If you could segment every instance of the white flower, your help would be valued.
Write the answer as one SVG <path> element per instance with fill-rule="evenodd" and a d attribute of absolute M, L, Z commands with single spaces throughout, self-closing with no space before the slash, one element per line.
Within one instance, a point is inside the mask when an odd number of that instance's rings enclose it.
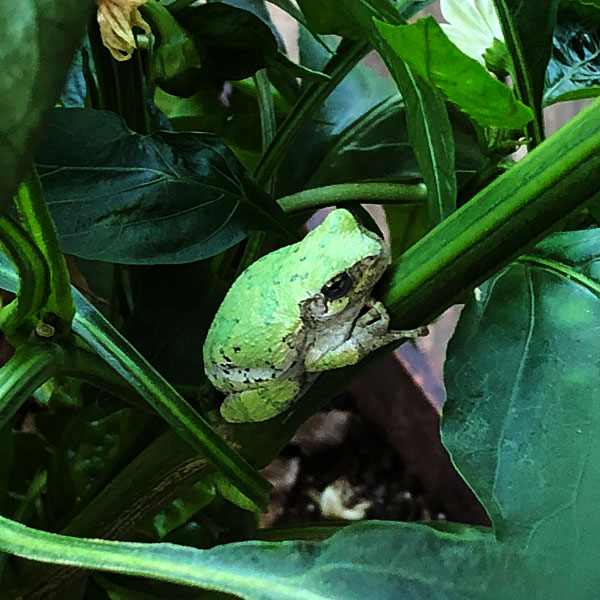
<path fill-rule="evenodd" d="M 461 51 L 486 66 L 483 54 L 494 45 L 494 39 L 504 42 L 503 35 L 498 17 L 492 0 L 441 0 L 440 5 L 441 13 L 448 24 L 440 24 L 448 37 Z"/>

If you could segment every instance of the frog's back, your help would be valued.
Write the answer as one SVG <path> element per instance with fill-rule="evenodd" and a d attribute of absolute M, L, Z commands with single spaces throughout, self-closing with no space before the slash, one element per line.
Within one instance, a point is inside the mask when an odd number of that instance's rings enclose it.
<path fill-rule="evenodd" d="M 286 254 L 295 255 L 302 241 L 266 255 L 248 267 L 232 285 L 216 314 L 206 339 L 205 348 L 205 362 L 221 363 L 226 352 L 234 352 L 234 361 L 253 367 L 273 367 L 282 368 L 289 359 L 290 347 L 286 345 L 286 340 L 294 339 L 301 327 L 300 304 L 307 296 L 307 291 L 303 287 L 297 269 L 290 269 L 292 261 Z"/>

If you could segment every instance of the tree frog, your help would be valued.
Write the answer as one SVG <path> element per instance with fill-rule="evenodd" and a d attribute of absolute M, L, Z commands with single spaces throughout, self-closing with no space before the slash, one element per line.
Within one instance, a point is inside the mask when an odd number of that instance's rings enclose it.
<path fill-rule="evenodd" d="M 207 335 L 203 350 L 205 371 L 212 384 L 227 395 L 219 411 L 228 422 L 255 422 L 267 420 L 283 412 L 306 391 L 320 372 L 358 363 L 368 353 L 391 342 L 424 335 L 426 328 L 404 331 L 389 330 L 389 316 L 384 306 L 370 296 L 371 290 L 390 263 L 390 252 L 382 239 L 359 224 L 348 210 L 336 209 L 301 241 L 269 253 L 248 267 L 234 282 L 218 310 Z"/>

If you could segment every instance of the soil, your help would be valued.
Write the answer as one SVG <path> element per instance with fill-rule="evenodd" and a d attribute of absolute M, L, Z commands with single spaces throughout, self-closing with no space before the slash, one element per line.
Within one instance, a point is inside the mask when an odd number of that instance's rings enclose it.
<path fill-rule="evenodd" d="M 270 509 L 263 521 L 264 526 L 306 523 L 331 519 L 357 520 L 361 518 L 408 521 L 424 521 L 444 519 L 469 524 L 490 525 L 485 511 L 454 468 L 439 436 L 439 411 L 398 355 L 392 355 L 380 363 L 334 402 L 328 411 L 315 415 L 305 423 L 281 455 L 263 472 L 277 488 Z"/>

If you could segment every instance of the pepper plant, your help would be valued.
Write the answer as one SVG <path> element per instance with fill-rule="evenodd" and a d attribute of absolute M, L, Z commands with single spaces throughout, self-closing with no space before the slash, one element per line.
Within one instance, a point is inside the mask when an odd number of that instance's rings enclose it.
<path fill-rule="evenodd" d="M 421 13 L 428 0 L 249 0 L 198 2 L 191 0 L 6 0 L 0 4 L 0 165 L 0 288 L 4 290 L 0 326 L 13 354 L 0 370 L 0 598 L 313 598 L 592 598 L 598 589 L 597 498 L 599 494 L 600 258 L 600 104 L 595 100 L 556 133 L 545 136 L 544 108 L 567 100 L 593 98 L 600 89 L 600 6 L 592 0 L 442 0 L 446 26 Z M 258 471 L 276 457 L 300 425 L 384 353 L 379 351 L 357 366 L 327 372 L 289 412 L 263 423 L 231 425 L 219 418 L 220 395 L 206 382 L 201 363 L 202 340 L 225 291 L 241 270 L 265 253 L 297 239 L 299 228 L 318 208 L 342 205 L 375 229 L 361 203 L 381 204 L 390 229 L 393 264 L 375 291 L 391 312 L 394 327 L 406 329 L 431 322 L 453 303 L 465 304 L 446 356 L 442 438 L 456 468 L 487 510 L 491 528 L 444 522 L 411 523 L 366 521 L 347 526 L 319 525 L 269 531 L 257 528 L 257 515 L 266 508 L 270 488 Z M 298 23 L 299 59 L 292 60 L 267 8 L 275 5 Z M 390 73 L 385 78 L 362 59 L 374 49 Z"/>

